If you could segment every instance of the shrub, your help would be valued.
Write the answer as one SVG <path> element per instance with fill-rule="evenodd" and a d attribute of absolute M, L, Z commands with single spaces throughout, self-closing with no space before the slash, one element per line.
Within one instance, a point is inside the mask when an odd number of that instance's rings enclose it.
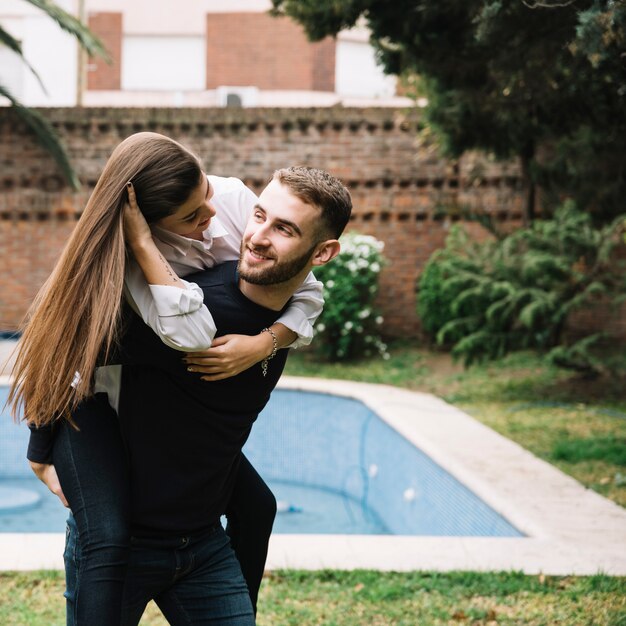
<path fill-rule="evenodd" d="M 569 317 L 576 310 L 593 303 L 600 297 L 610 306 L 624 300 L 626 293 L 626 274 L 623 261 L 613 255 L 614 249 L 622 240 L 626 224 L 626 216 L 620 216 L 607 226 L 593 227 L 589 214 L 580 212 L 570 203 L 565 203 L 550 220 L 537 220 L 530 226 L 499 239 L 480 244 L 471 240 L 463 230 L 457 227 L 450 232 L 445 248 L 431 257 L 420 282 L 420 301 L 418 307 L 427 323 L 426 329 L 436 337 L 438 343 L 451 345 L 453 354 L 469 365 L 473 362 L 499 358 L 512 351 L 527 348 L 544 350 L 551 361 L 560 366 L 586 373 L 599 373 L 615 365 L 598 350 L 604 333 L 590 333 L 571 341 L 565 331 Z"/>
<path fill-rule="evenodd" d="M 331 262 L 314 270 L 316 277 L 324 283 L 325 307 L 316 326 L 317 334 L 315 342 L 319 353 L 332 360 L 344 360 L 379 354 L 384 358 L 388 358 L 386 347 L 379 334 L 384 320 L 373 303 L 378 292 L 378 281 L 383 262 L 382 252 L 384 244 L 373 237 L 349 232 L 341 238 L 341 253 Z"/>

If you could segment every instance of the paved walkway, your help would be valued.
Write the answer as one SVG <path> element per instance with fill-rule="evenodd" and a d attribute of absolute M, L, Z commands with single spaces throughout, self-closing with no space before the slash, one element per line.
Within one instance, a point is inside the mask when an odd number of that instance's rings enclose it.
<path fill-rule="evenodd" d="M 626 575 L 626 510 L 586 488 L 551 465 L 537 458 L 518 445 L 496 433 L 456 408 L 433 396 L 387 386 L 331 380 L 283 377 L 278 387 L 332 393 L 361 400 L 391 426 L 416 445 L 528 536 L 520 538 L 315 535 L 273 535 L 267 568 L 341 569 L 368 568 L 384 570 L 517 570 L 532 574 L 541 573 L 559 575 L 575 574 L 586 575 L 600 573 Z M 0 569 L 62 568 L 63 534 L 0 534 Z"/>

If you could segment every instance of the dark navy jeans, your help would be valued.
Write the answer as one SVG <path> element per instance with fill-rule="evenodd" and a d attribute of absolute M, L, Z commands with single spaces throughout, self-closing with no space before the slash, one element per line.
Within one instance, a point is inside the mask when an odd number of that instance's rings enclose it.
<path fill-rule="evenodd" d="M 134 626 L 138 624 L 148 602 L 153 599 L 171 625 L 178 626 L 204 625 L 237 626 L 255 626 L 255 617 L 247 586 L 228 536 L 219 523 L 215 527 L 201 534 L 187 536 L 131 539 L 131 552 L 122 611 L 122 626 Z"/>
<path fill-rule="evenodd" d="M 73 415 L 78 431 L 66 424 L 62 424 L 55 439 L 53 460 L 64 492 L 74 516 L 70 515 L 65 554 L 66 576 L 67 626 L 117 626 L 121 621 L 122 598 L 129 556 L 130 536 L 130 507 L 129 480 L 125 451 L 116 414 L 109 406 L 106 396 L 99 394 L 81 405 Z M 233 492 L 226 511 L 227 532 L 247 584 L 254 612 L 266 560 L 269 539 L 276 512 L 276 502 L 272 493 L 247 459 L 242 457 Z"/>
<path fill-rule="evenodd" d="M 126 455 L 122 441 L 117 416 L 108 404 L 106 396 L 100 394 L 82 405 L 72 414 L 79 431 L 65 422 L 59 428 L 54 442 L 53 461 L 62 487 L 71 509 L 80 540 L 80 550 L 73 539 L 67 542 L 65 557 L 69 566 L 67 592 L 67 623 L 79 626 L 114 626 L 120 623 L 122 597 L 129 554 L 130 532 L 130 495 Z"/>
<path fill-rule="evenodd" d="M 220 525 L 198 535 L 176 537 L 148 538 L 131 537 L 131 548 L 122 608 L 122 617 L 110 622 L 112 626 L 119 623 L 125 626 L 137 626 L 149 600 L 154 600 L 170 624 L 184 626 L 196 625 L 227 626 L 253 626 L 255 622 L 254 613 L 247 585 L 228 537 Z M 65 557 L 68 608 L 76 602 L 74 592 L 81 562 L 81 550 L 75 520 L 70 514 L 67 531 Z"/>

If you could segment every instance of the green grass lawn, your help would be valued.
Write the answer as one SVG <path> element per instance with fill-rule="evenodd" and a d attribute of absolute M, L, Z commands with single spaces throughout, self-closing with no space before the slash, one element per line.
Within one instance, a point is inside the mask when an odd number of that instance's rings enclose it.
<path fill-rule="evenodd" d="M 561 577 L 527 576 L 517 573 L 386 573 L 358 570 L 350 572 L 324 571 L 315 572 L 289 571 L 273 572 L 266 577 L 260 597 L 258 624 L 262 626 L 417 626 L 464 624 L 492 626 L 501 625 L 540 626 L 626 626 L 626 579 L 599 575 L 591 577 Z M 40 572 L 25 574 L 0 574 L 0 623 L 4 626 L 60 626 L 64 625 L 63 576 L 58 572 Z M 166 622 L 156 607 L 151 605 L 141 621 L 142 626 L 165 626 Z"/>
<path fill-rule="evenodd" d="M 414 346 L 392 346 L 390 360 L 373 360 L 352 364 L 322 364 L 307 351 L 298 351 L 289 358 L 286 374 L 346 379 L 394 385 L 434 393 L 578 479 L 582 483 L 626 507 L 626 380 L 583 380 L 544 364 L 531 354 L 514 355 L 498 363 L 465 370 L 446 355 Z M 339 572 L 272 571 L 267 577 L 261 592 L 258 626 L 358 626 L 503 625 L 626 626 L 626 578 L 601 576 L 585 577 L 528 576 L 517 573 L 386 573 L 367 571 Z M 64 624 L 63 575 L 57 572 L 30 573 L 0 573 L 0 623 L 4 626 L 51 626 Z M 154 605 L 150 606 L 141 623 L 147 626 L 162 626 L 167 624 Z"/>

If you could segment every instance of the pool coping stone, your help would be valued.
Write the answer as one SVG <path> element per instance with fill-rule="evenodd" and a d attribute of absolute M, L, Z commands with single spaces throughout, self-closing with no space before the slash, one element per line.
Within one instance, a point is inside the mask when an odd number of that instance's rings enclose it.
<path fill-rule="evenodd" d="M 567 575 L 626 575 L 626 510 L 582 485 L 559 470 L 455 407 L 432 395 L 384 385 L 347 381 L 283 376 L 277 388 L 332 394 L 352 398 L 362 402 L 524 533 L 526 537 L 445 537 L 370 535 L 272 535 L 266 569 L 369 569 L 403 571 L 415 570 L 520 571 L 530 574 Z M 64 533 L 1 533 L 0 538 L 0 570 L 63 569 Z"/>

